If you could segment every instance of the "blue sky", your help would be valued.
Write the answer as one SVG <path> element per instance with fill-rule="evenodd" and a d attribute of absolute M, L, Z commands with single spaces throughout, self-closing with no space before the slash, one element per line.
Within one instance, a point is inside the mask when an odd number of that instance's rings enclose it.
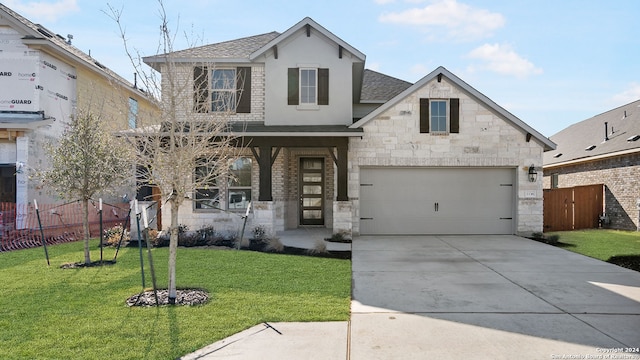
<path fill-rule="evenodd" d="M 194 0 L 186 1 L 164 0 L 172 29 L 178 29 L 175 50 L 187 47 L 189 43 L 208 44 L 275 31 L 283 32 L 307 15 L 366 55 L 368 68 L 414 83 L 439 66 L 443 66 L 547 137 L 572 124 L 640 98 L 640 1 L 634 0 L 392 0 L 293 1 L 277 0 Z M 160 26 L 157 0 L 108 0 L 4 0 L 3 4 L 60 35 L 74 34 L 73 44 L 128 79 L 133 80 L 133 71 L 126 56 L 116 23 L 104 13 L 110 5 L 123 12 L 122 18 L 129 44 L 144 56 L 156 54 Z"/>

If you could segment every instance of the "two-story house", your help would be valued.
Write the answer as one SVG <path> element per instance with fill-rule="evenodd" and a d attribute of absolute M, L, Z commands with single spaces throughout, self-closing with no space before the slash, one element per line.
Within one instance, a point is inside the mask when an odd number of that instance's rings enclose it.
<path fill-rule="evenodd" d="M 347 235 L 368 234 L 510 234 L 542 231 L 542 182 L 536 175 L 542 165 L 542 153 L 555 147 L 551 141 L 444 68 L 439 67 L 416 83 L 412 84 L 365 69 L 365 55 L 311 19 L 307 17 L 282 33 L 275 32 L 144 58 L 147 64 L 160 71 L 169 57 L 183 73 L 188 66 L 195 76 L 183 78 L 193 90 L 193 100 L 183 112 L 199 112 L 203 120 L 216 118 L 221 79 L 240 78 L 232 89 L 243 89 L 230 118 L 237 136 L 246 147 L 245 154 L 230 169 L 235 181 L 217 182 L 193 195 L 194 201 L 180 211 L 179 223 L 193 227 L 212 225 L 217 228 L 238 226 L 233 213 L 243 214 L 250 200 L 254 206 L 250 226 L 264 226 L 270 233 L 309 226 L 322 226 Z M 201 63 L 216 64 L 210 68 L 202 68 Z M 202 78 L 203 73 L 207 75 L 207 82 L 193 80 Z M 205 106 L 191 106 L 205 101 Z"/>
<path fill-rule="evenodd" d="M 29 177 L 27 169 L 42 169 L 48 167 L 48 157 L 42 144 L 55 141 L 64 131 L 65 124 L 78 108 L 90 111 L 104 120 L 112 130 L 135 127 L 138 114 L 159 112 L 158 105 L 142 91 L 87 54 L 72 45 L 72 36 L 63 37 L 40 25 L 32 22 L 0 3 L 0 202 L 8 205 L 4 208 L 18 213 L 5 217 L 5 226 L 8 219 L 16 217 L 16 228 L 22 228 L 28 210 L 26 206 L 36 198 L 40 203 L 50 204 L 59 203 L 60 199 L 53 197 L 34 180 Z M 133 197 L 135 190 L 133 185 L 123 191 Z"/>

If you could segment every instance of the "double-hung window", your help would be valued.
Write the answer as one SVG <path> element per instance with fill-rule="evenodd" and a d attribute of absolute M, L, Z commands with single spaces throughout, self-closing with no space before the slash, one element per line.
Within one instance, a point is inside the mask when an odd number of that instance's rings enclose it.
<path fill-rule="evenodd" d="M 199 210 L 212 209 L 216 209 L 220 208 L 220 198 L 219 200 L 220 190 L 217 179 L 208 179 L 206 178 L 211 177 L 212 171 L 209 166 L 204 165 L 196 167 L 194 176 L 196 183 L 200 187 L 196 189 L 194 198 L 195 202 L 194 208 Z"/>
<path fill-rule="evenodd" d="M 310 69 L 300 68 L 300 104 L 317 105 L 317 69 Z"/>
<path fill-rule="evenodd" d="M 420 98 L 420 133 L 431 133 L 437 135 L 455 133 L 459 133 L 459 99 L 455 98 L 445 99 L 436 99 Z"/>
<path fill-rule="evenodd" d="M 236 108 L 236 69 L 214 69 L 211 73 L 211 112 L 233 112 Z"/>
<path fill-rule="evenodd" d="M 205 66 L 194 66 L 193 71 L 194 99 L 194 105 L 193 112 L 198 113 L 221 112 L 244 113 L 251 113 L 251 67 L 223 68 L 209 68 Z"/>
<path fill-rule="evenodd" d="M 320 105 L 329 105 L 329 68 L 324 68 L 312 67 L 308 64 L 303 67 L 288 69 L 288 105 L 299 105 L 302 109 Z"/>
<path fill-rule="evenodd" d="M 447 133 L 448 131 L 447 100 L 430 100 L 430 120 L 429 118 L 431 131 L 433 133 Z"/>
<path fill-rule="evenodd" d="M 252 162 L 250 157 L 241 157 L 232 163 L 230 170 L 230 178 L 228 184 L 228 209 L 246 209 L 251 199 L 251 174 Z"/>
<path fill-rule="evenodd" d="M 201 210 L 223 209 L 236 210 L 241 210 L 246 209 L 252 198 L 251 194 L 252 176 L 252 159 L 249 157 L 240 157 L 231 163 L 225 174 L 216 174 L 209 165 L 203 165 L 196 167 L 194 176 L 198 187 L 194 193 L 194 210 Z"/>
<path fill-rule="evenodd" d="M 128 120 L 129 128 L 134 129 L 137 127 L 138 107 L 138 101 L 132 98 L 129 98 L 129 105 Z"/>

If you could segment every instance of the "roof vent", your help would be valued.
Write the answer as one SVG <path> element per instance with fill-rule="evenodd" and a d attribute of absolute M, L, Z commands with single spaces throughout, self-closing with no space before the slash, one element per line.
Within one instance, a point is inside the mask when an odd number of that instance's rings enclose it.
<path fill-rule="evenodd" d="M 45 36 L 49 38 L 51 38 L 54 36 L 50 32 L 40 25 L 38 23 L 37 27 L 37 31 Z"/>
<path fill-rule="evenodd" d="M 635 135 L 627 139 L 628 142 L 632 142 L 636 141 L 640 139 L 640 135 Z"/>
<path fill-rule="evenodd" d="M 622 119 L 628 118 L 627 117 L 627 112 L 625 109 Z"/>
<path fill-rule="evenodd" d="M 553 156 L 554 158 L 558 158 L 562 156 L 564 154 L 561 153 L 559 153 Z"/>
<path fill-rule="evenodd" d="M 605 128 L 605 137 L 603 142 L 605 142 L 609 140 L 608 133 L 608 122 L 604 122 Z"/>
<path fill-rule="evenodd" d="M 585 151 L 590 151 L 596 148 L 596 145 L 592 145 L 586 148 L 585 147 Z"/>

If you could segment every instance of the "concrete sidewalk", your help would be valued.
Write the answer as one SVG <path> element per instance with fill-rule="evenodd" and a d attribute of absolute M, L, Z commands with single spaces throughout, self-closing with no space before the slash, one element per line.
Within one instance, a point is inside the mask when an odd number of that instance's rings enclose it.
<path fill-rule="evenodd" d="M 258 359 L 271 360 L 294 359 L 347 359 L 348 322 L 322 322 L 320 323 L 267 323 L 258 325 L 208 346 L 181 358 L 185 360 L 226 359 Z"/>
<path fill-rule="evenodd" d="M 355 238 L 353 244 L 351 321 L 328 323 L 275 323 L 270 326 L 259 325 L 190 354 L 182 359 L 350 359 L 354 360 L 387 359 L 557 359 L 567 358 L 588 359 L 640 359 L 637 349 L 640 345 L 640 273 L 530 240 L 514 236 L 380 236 Z"/>

